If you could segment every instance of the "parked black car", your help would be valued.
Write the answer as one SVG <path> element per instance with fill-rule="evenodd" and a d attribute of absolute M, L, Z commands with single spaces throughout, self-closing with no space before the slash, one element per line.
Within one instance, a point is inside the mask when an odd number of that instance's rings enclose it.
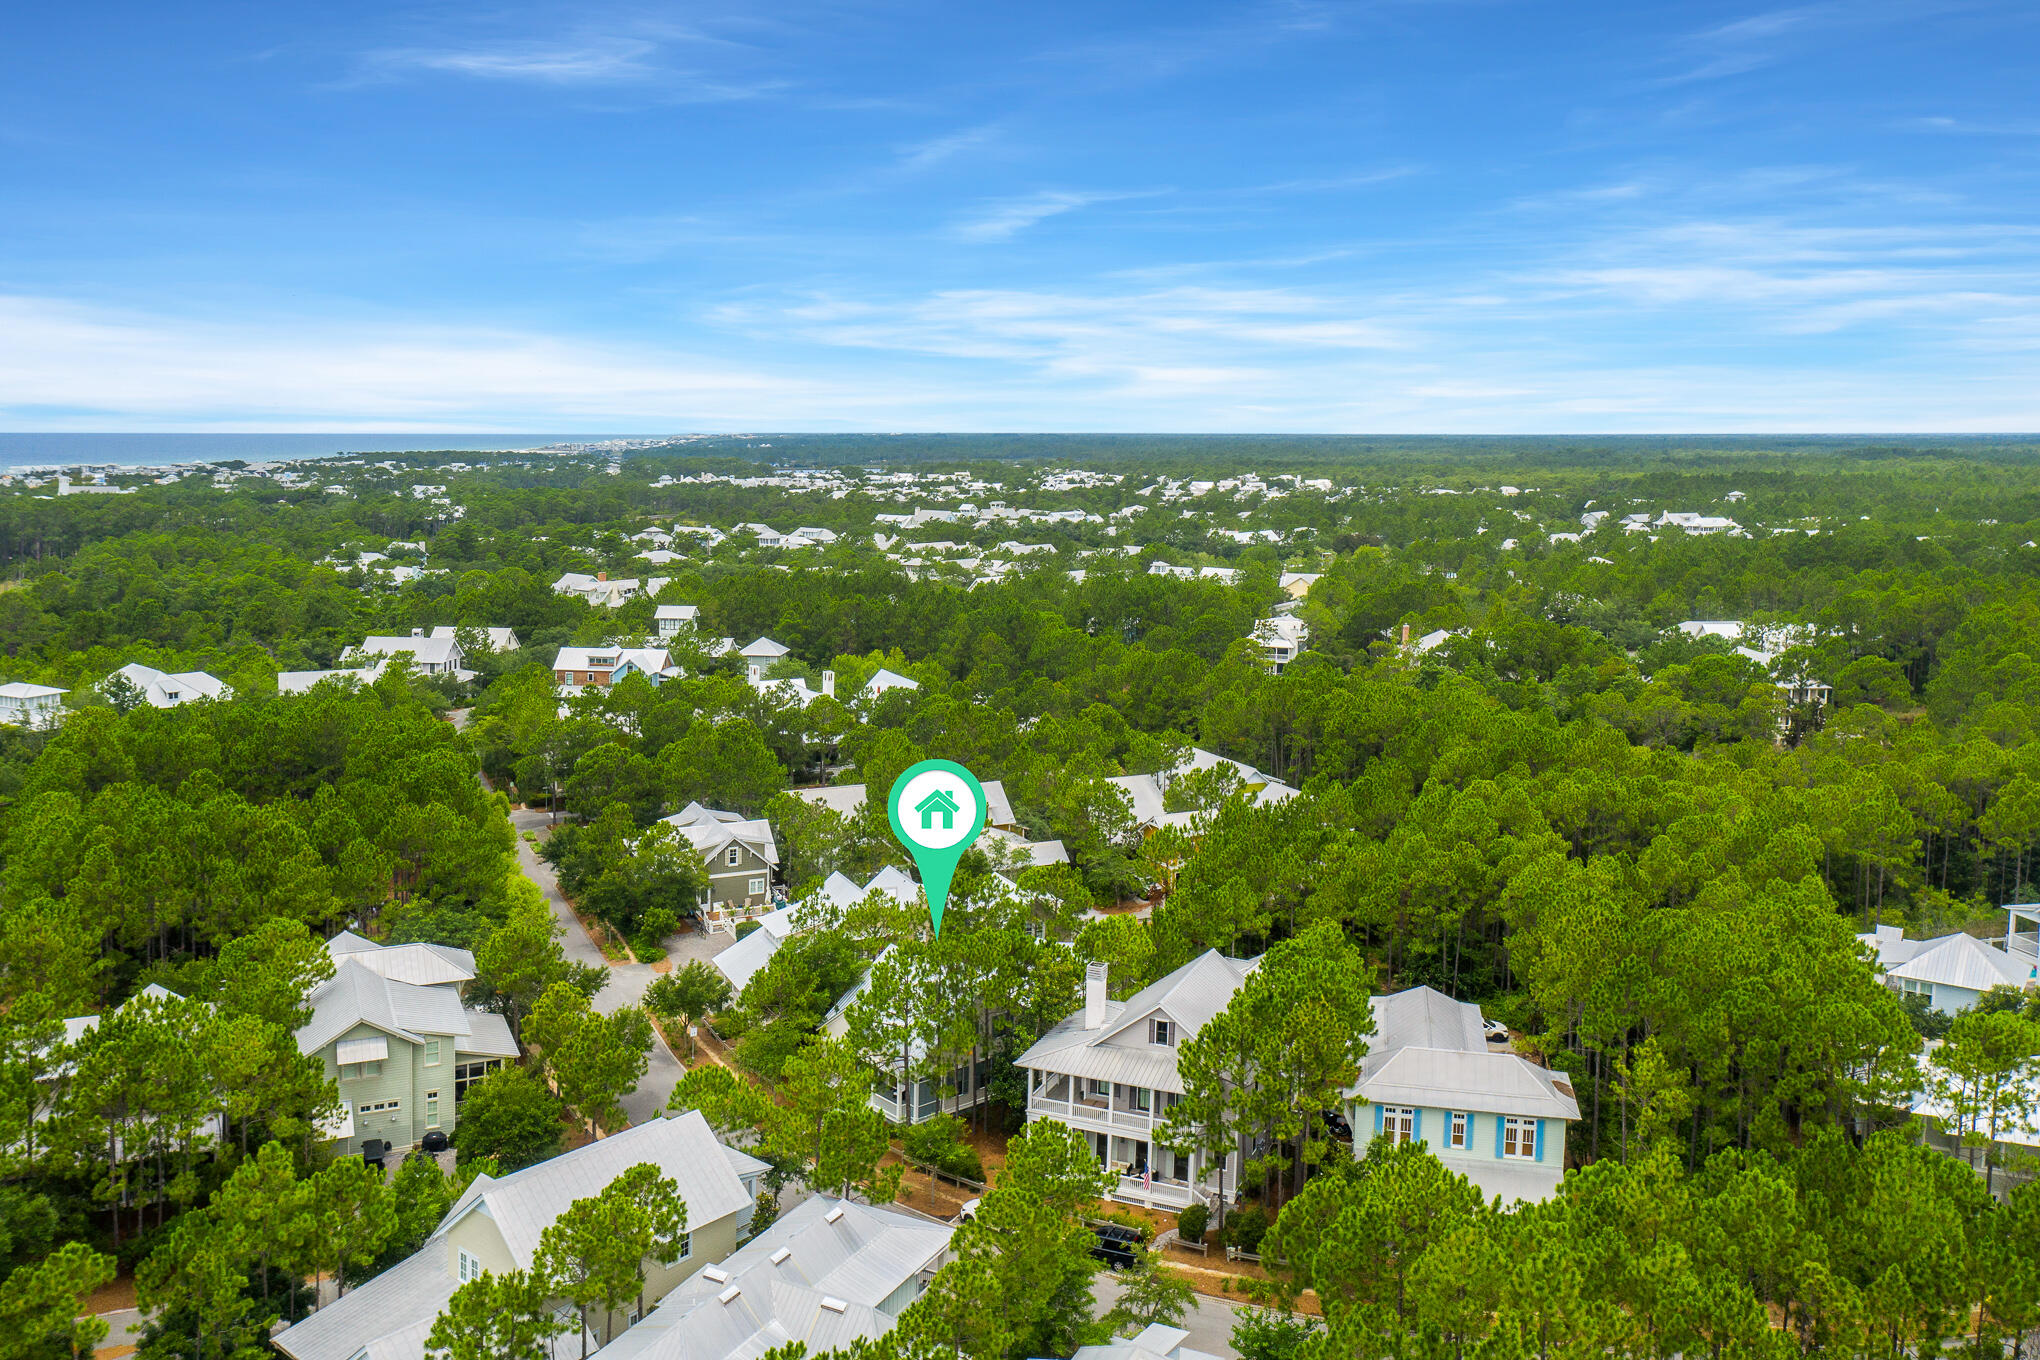
<path fill-rule="evenodd" d="M 1135 1265 L 1138 1251 L 1144 1246 L 1144 1239 L 1138 1231 L 1121 1225 L 1096 1225 L 1094 1231 L 1096 1240 L 1091 1252 L 1092 1256 L 1112 1269 L 1128 1269 Z"/>

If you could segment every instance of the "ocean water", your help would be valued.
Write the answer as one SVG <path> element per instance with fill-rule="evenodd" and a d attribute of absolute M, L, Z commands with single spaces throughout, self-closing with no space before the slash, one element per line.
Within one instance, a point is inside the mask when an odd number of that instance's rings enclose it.
<path fill-rule="evenodd" d="M 499 451 L 652 436 L 615 434 L 485 433 L 0 433 L 0 466 L 63 464 L 101 464 L 140 465 L 237 459 L 248 461 L 283 458 L 311 458 L 347 453 L 387 453 L 427 450 Z"/>

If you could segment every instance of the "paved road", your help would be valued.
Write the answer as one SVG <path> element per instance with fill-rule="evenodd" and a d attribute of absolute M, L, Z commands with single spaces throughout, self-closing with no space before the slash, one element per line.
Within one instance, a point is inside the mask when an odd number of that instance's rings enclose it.
<path fill-rule="evenodd" d="M 607 968 L 608 982 L 592 1001 L 595 1010 L 606 1015 L 640 1002 L 655 974 L 650 964 L 610 964 L 565 901 L 552 868 L 536 855 L 534 845 L 522 838 L 525 831 L 535 831 L 542 837 L 550 821 L 547 812 L 519 809 L 510 814 L 518 834 L 516 849 L 520 868 L 541 888 L 563 930 L 561 944 L 570 959 Z M 633 1126 L 659 1116 L 684 1069 L 669 1047 L 655 1035 L 646 1076 L 621 1103 Z"/>
<path fill-rule="evenodd" d="M 1232 1347 L 1230 1339 L 1235 1305 L 1203 1294 L 1197 1294 L 1192 1310 L 1180 1324 L 1190 1333 L 1186 1344 L 1190 1349 L 1202 1351 L 1231 1360 L 1238 1360 L 1239 1353 Z M 1099 1317 L 1116 1302 L 1121 1292 L 1118 1278 L 1109 1271 L 1101 1270 L 1094 1280 L 1093 1293 Z"/>

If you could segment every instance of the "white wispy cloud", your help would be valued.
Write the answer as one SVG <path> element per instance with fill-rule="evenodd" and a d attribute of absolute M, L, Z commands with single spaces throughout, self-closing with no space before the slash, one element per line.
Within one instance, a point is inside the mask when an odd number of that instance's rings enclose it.
<path fill-rule="evenodd" d="M 954 223 L 952 234 L 963 240 L 977 242 L 999 242 L 1007 240 L 1047 219 L 1100 203 L 1151 196 L 1150 193 L 1114 192 L 1042 191 L 1024 196 L 994 200 Z"/>
<path fill-rule="evenodd" d="M 997 123 L 955 130 L 956 131 L 901 147 L 895 169 L 907 173 L 919 173 L 933 168 L 994 142 L 1001 135 Z"/>
<path fill-rule="evenodd" d="M 558 43 L 534 42 L 472 47 L 386 49 L 368 54 L 369 65 L 386 72 L 408 70 L 445 72 L 485 79 L 534 81 L 557 84 L 591 83 L 643 79 L 656 70 L 651 60 L 658 45 L 645 39 L 622 37 Z"/>

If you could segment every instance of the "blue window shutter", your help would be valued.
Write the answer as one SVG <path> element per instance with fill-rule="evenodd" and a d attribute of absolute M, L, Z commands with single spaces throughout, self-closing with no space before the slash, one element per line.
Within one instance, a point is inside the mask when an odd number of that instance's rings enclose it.
<path fill-rule="evenodd" d="M 1500 1115 L 1495 1115 L 1495 1157 L 1500 1160 L 1504 1155 L 1504 1141 L 1505 1118 Z"/>
<path fill-rule="evenodd" d="M 1413 1142 L 1419 1142 L 1423 1141 L 1422 1124 L 1422 1108 L 1415 1108 L 1412 1112 L 1412 1132 L 1411 1137 Z"/>
<path fill-rule="evenodd" d="M 1375 1113 L 1374 1122 L 1374 1133 L 1376 1137 L 1380 1136 L 1383 1126 L 1383 1117 L 1382 1108 L 1377 1102 L 1374 1106 Z"/>
<path fill-rule="evenodd" d="M 1535 1161 L 1541 1162 L 1543 1158 L 1544 1132 L 1545 1121 L 1539 1118 L 1536 1123 L 1533 1148 Z"/>

